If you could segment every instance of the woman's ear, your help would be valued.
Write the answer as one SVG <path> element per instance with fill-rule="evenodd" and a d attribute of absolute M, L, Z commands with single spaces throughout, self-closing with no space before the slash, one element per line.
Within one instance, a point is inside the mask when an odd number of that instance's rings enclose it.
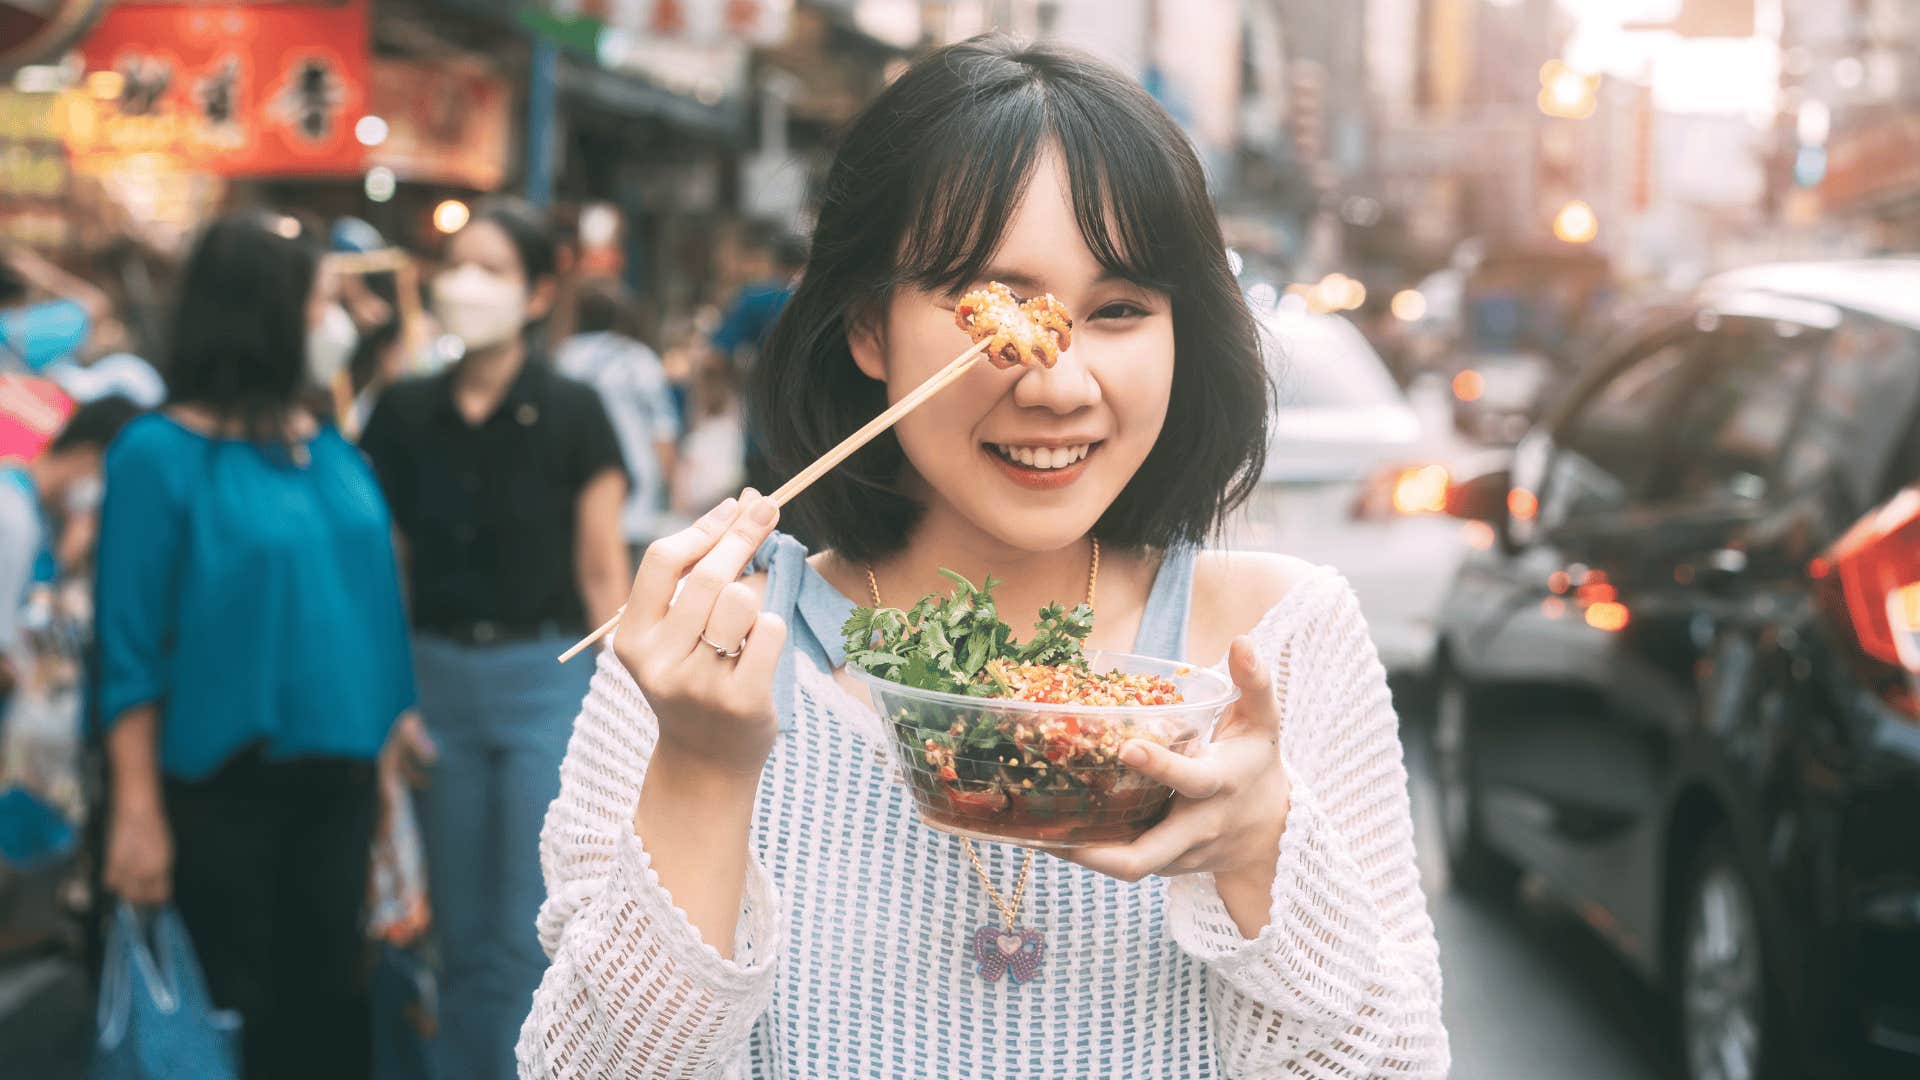
<path fill-rule="evenodd" d="M 547 317 L 553 311 L 558 291 L 558 279 L 551 275 L 539 278 L 529 295 L 526 317 L 529 322 L 537 322 Z"/>
<path fill-rule="evenodd" d="M 876 319 L 869 316 L 859 318 L 853 322 L 848 334 L 849 350 L 859 370 L 874 381 L 885 382 L 887 377 L 884 334 Z"/>

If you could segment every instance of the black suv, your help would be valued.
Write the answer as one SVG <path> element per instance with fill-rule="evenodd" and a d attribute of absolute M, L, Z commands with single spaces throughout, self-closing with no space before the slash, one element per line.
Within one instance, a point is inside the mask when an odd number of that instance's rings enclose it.
<path fill-rule="evenodd" d="M 1509 469 L 1456 487 L 1450 509 L 1485 525 L 1442 610 L 1434 738 L 1447 857 L 1458 883 L 1485 890 L 1509 887 L 1521 868 L 1535 873 L 1640 970 L 1671 990 L 1680 1053 L 1692 1080 L 1920 1075 L 1920 487 L 1920 260 L 1759 267 L 1713 280 L 1692 301 L 1634 330 L 1561 392 L 1515 451 Z"/>

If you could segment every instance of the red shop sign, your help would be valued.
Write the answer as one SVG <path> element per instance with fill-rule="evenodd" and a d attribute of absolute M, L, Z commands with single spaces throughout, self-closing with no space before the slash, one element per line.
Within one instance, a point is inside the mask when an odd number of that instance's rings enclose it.
<path fill-rule="evenodd" d="M 346 175 L 360 171 L 366 153 L 355 137 L 354 125 L 366 110 L 369 59 L 367 0 L 310 0 L 306 2 L 205 4 L 116 3 L 83 42 L 82 53 L 91 76 L 88 83 L 96 104 L 90 116 L 68 126 L 69 147 L 78 159 L 139 153 L 164 153 L 185 159 L 182 164 L 229 176 Z"/>

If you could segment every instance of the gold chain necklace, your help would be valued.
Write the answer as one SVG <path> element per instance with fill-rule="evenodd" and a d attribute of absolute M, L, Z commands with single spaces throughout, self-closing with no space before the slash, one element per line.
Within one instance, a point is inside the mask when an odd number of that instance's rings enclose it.
<path fill-rule="evenodd" d="M 1001 973 L 1010 971 L 1014 982 L 1026 982 L 1035 976 L 1044 952 L 1044 940 L 1039 930 L 1018 928 L 1017 919 L 1030 879 L 1036 852 L 1028 848 L 1011 899 L 1006 898 L 996 887 L 982 864 L 970 839 L 961 837 L 965 852 L 973 869 L 1001 916 L 1001 927 L 983 926 L 976 930 L 972 939 L 974 954 L 983 978 L 990 982 L 997 981 Z M 1100 559 L 1100 544 L 1097 538 L 1091 538 L 1091 552 L 1085 603 L 1091 609 L 1095 601 Z M 881 594 L 872 566 L 865 567 L 872 605 L 876 609 L 882 606 Z"/>

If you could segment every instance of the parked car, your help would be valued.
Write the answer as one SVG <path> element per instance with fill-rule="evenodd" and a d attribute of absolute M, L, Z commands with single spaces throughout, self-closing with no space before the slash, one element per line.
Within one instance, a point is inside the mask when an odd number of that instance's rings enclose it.
<path fill-rule="evenodd" d="M 1463 255 L 1457 289 L 1440 291 L 1439 300 L 1456 308 L 1447 319 L 1453 330 L 1452 355 L 1446 369 L 1453 393 L 1454 422 L 1462 435 L 1478 441 L 1511 446 L 1532 426 L 1543 390 L 1565 374 L 1569 352 L 1601 322 L 1615 292 L 1609 260 L 1591 250 L 1562 245 L 1553 249 L 1503 248 Z"/>
<path fill-rule="evenodd" d="M 1713 280 L 1677 316 L 1654 320 L 1590 366 L 1515 449 L 1510 468 L 1457 485 L 1450 508 L 1482 524 L 1485 547 L 1465 560 L 1441 614 L 1434 741 L 1447 859 L 1459 884 L 1497 890 L 1531 870 L 1643 973 L 1670 989 L 1682 1057 L 1691 1080 L 1920 1075 L 1920 564 L 1920 261 L 1761 267 Z"/>
<path fill-rule="evenodd" d="M 1451 379 L 1455 428 L 1464 436 L 1485 443 L 1512 445 L 1533 425 L 1536 408 L 1553 373 L 1552 362 L 1542 354 L 1519 352 L 1476 356 Z"/>
<path fill-rule="evenodd" d="M 1464 546 L 1462 523 L 1443 514 L 1456 445 L 1445 429 L 1444 405 L 1427 411 L 1443 417 L 1438 424 L 1415 408 L 1364 336 L 1339 315 L 1284 310 L 1263 316 L 1279 399 L 1260 488 L 1227 530 L 1233 547 L 1278 551 L 1337 567 L 1353 584 L 1388 670 L 1410 680 L 1427 674 L 1436 642 L 1434 618 Z"/>

